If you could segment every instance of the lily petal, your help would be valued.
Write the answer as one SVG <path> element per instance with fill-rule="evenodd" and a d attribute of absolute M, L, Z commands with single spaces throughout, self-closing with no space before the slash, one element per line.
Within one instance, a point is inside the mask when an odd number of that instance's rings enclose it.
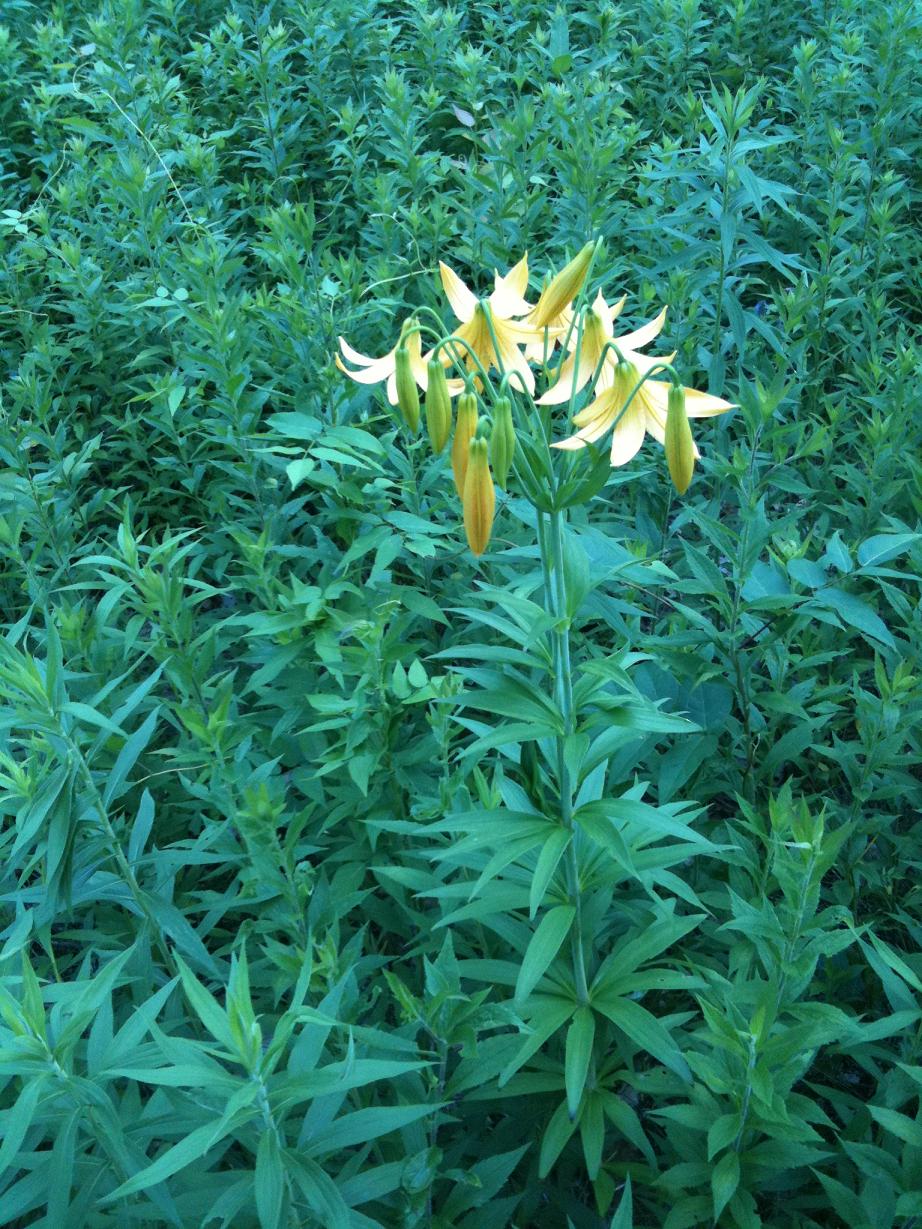
<path fill-rule="evenodd" d="M 613 334 L 613 321 L 620 313 L 626 301 L 626 294 L 617 303 L 609 307 L 600 289 L 593 304 L 593 309 L 602 321 L 607 337 L 611 338 Z"/>
<path fill-rule="evenodd" d="M 642 446 L 646 430 L 646 418 L 643 408 L 636 397 L 621 417 L 614 429 L 611 448 L 611 462 L 613 466 L 620 466 L 625 464 L 635 456 Z"/>
<path fill-rule="evenodd" d="M 663 308 L 656 318 L 630 333 L 614 338 L 617 345 L 623 350 L 635 350 L 648 344 L 658 336 L 664 327 L 667 309 Z"/>
<path fill-rule="evenodd" d="M 365 356 L 353 348 L 344 337 L 340 336 L 338 340 L 340 348 L 344 357 L 356 366 L 370 366 L 383 360 Z"/>
<path fill-rule="evenodd" d="M 454 313 L 462 323 L 468 323 L 473 317 L 477 302 L 477 298 L 456 273 L 440 260 L 439 267 L 443 288 Z"/>
<path fill-rule="evenodd" d="M 696 390 L 686 388 L 686 413 L 691 417 L 709 417 L 721 414 L 739 407 L 718 397 Z"/>
<path fill-rule="evenodd" d="M 561 367 L 558 381 L 538 399 L 537 404 L 557 405 L 569 400 L 574 388 L 574 377 L 575 355 L 571 354 Z M 580 353 L 575 384 L 577 392 L 591 380 L 598 359 L 585 348 Z"/>
<path fill-rule="evenodd" d="M 715 396 L 690 388 L 685 388 L 686 410 L 689 417 L 709 417 L 719 415 L 737 407 L 733 404 Z M 663 381 L 649 380 L 644 384 L 644 391 L 664 420 L 667 408 L 669 383 Z M 660 363 L 666 359 L 659 359 Z"/>
<path fill-rule="evenodd" d="M 525 356 L 508 336 L 504 328 L 496 329 L 499 352 L 499 359 L 503 368 L 507 373 L 516 372 L 520 373 L 525 386 L 532 395 L 535 388 L 534 375 Z"/>
<path fill-rule="evenodd" d="M 374 366 L 369 366 L 356 370 L 348 368 L 337 353 L 334 357 L 335 365 L 345 374 L 359 383 L 370 384 L 378 383 L 394 373 L 395 369 L 395 361 L 392 355 L 375 361 Z"/>
<path fill-rule="evenodd" d="M 524 298 L 528 285 L 527 252 L 521 259 L 505 276 L 495 275 L 495 288 L 489 299 L 491 309 L 495 316 L 506 318 L 527 314 L 533 307 Z"/>
<path fill-rule="evenodd" d="M 661 445 L 665 445 L 665 418 L 658 408 L 655 408 L 648 404 L 645 408 L 647 412 L 646 423 L 646 429 Z M 695 459 L 700 459 L 700 453 L 693 440 L 692 448 Z"/>
<path fill-rule="evenodd" d="M 568 450 L 576 449 L 595 442 L 608 432 L 617 415 L 620 403 L 613 392 L 599 398 L 574 418 L 574 422 L 581 418 L 584 424 L 579 431 L 567 439 L 553 443 L 553 447 Z M 591 410 L 592 414 L 587 413 Z"/>

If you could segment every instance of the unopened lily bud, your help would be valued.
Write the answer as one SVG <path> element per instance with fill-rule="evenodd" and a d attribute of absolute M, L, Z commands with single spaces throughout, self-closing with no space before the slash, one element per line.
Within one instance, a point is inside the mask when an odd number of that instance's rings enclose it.
<path fill-rule="evenodd" d="M 489 457 L 493 474 L 501 489 L 505 490 L 508 476 L 514 455 L 516 440 L 513 420 L 511 399 L 501 395 L 494 404 Z"/>
<path fill-rule="evenodd" d="M 402 343 L 395 349 L 395 375 L 398 406 L 410 430 L 414 433 L 418 430 L 420 415 L 420 405 L 418 389 L 412 370 L 409 349 Z"/>
<path fill-rule="evenodd" d="M 427 363 L 428 377 L 425 404 L 426 423 L 433 451 L 437 456 L 443 450 L 451 432 L 452 418 L 451 400 L 445 371 L 440 361 L 433 359 Z"/>
<path fill-rule="evenodd" d="M 478 421 L 477 398 L 474 392 L 467 389 L 458 398 L 458 409 L 451 455 L 455 486 L 459 496 L 463 499 L 469 456 L 470 443 L 476 431 Z"/>
<path fill-rule="evenodd" d="M 695 448 L 687 416 L 685 390 L 680 386 L 671 385 L 668 392 L 667 415 L 665 430 L 665 450 L 667 463 L 674 486 L 679 494 L 684 494 L 690 484 L 693 474 L 695 458 Z"/>
<path fill-rule="evenodd" d="M 475 437 L 469 443 L 469 459 L 464 486 L 463 503 L 464 524 L 468 543 L 474 556 L 481 556 L 489 543 L 495 511 L 495 492 L 489 465 L 487 440 Z"/>
<path fill-rule="evenodd" d="M 597 244 L 593 241 L 586 244 L 577 255 L 557 274 L 551 280 L 540 296 L 530 320 L 535 328 L 543 328 L 556 319 L 572 301 L 582 286 L 590 265 Z"/>

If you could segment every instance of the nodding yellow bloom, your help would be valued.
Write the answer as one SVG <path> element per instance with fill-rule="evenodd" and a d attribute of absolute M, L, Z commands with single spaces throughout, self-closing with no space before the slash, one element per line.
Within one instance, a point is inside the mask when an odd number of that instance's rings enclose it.
<path fill-rule="evenodd" d="M 470 443 L 476 432 L 478 422 L 477 395 L 471 391 L 466 391 L 459 397 L 457 418 L 451 453 L 451 457 L 455 487 L 459 496 L 463 499 L 469 456 Z"/>
<path fill-rule="evenodd" d="M 535 341 L 536 333 L 533 328 L 513 318 L 530 312 L 532 306 L 524 298 L 528 282 L 527 253 L 505 276 L 495 275 L 495 288 L 487 300 L 478 299 L 453 270 L 440 261 L 441 280 L 448 300 L 461 325 L 452 335 L 468 345 L 485 370 L 496 368 L 508 375 L 518 372 L 524 385 L 530 393 L 534 391 L 534 376 L 520 347 Z M 476 363 L 465 346 L 453 347 L 449 342 L 442 349 L 443 362 L 456 357 L 471 371 L 476 371 Z"/>
<path fill-rule="evenodd" d="M 563 314 L 570 305 L 582 286 L 588 271 L 596 246 L 596 241 L 591 241 L 584 246 L 573 260 L 554 276 L 542 292 L 534 309 L 526 319 L 526 323 L 537 329 L 560 327 L 565 322 Z"/>
<path fill-rule="evenodd" d="M 451 396 L 444 369 L 438 359 L 430 359 L 428 363 L 428 386 L 425 403 L 426 422 L 432 448 L 436 456 L 442 452 L 451 432 L 452 419 Z"/>
<path fill-rule="evenodd" d="M 493 406 L 489 451 L 489 460 L 497 483 L 504 491 L 515 452 L 516 439 L 511 400 L 508 396 L 500 396 Z"/>
<path fill-rule="evenodd" d="M 579 429 L 572 437 L 555 443 L 554 447 L 566 450 L 578 449 L 597 441 L 612 430 L 611 461 L 613 466 L 623 465 L 636 456 L 648 431 L 660 444 L 665 444 L 670 383 L 648 379 L 638 388 L 642 375 L 634 361 L 638 356 L 632 354 L 630 358 L 616 365 L 611 385 L 590 404 L 574 416 L 573 422 Z M 720 398 L 689 388 L 684 388 L 685 412 L 690 417 L 708 417 L 718 415 L 736 407 Z"/>
<path fill-rule="evenodd" d="M 488 460 L 488 445 L 486 439 L 476 438 L 470 441 L 469 461 L 464 485 L 463 506 L 465 531 L 470 549 L 475 556 L 481 556 L 489 543 L 495 512 L 495 492 Z"/>
<path fill-rule="evenodd" d="M 395 351 L 395 382 L 398 406 L 408 427 L 415 434 L 419 427 L 420 411 L 419 393 L 413 371 L 408 347 L 404 344 L 400 344 Z"/>
<path fill-rule="evenodd" d="M 592 378 L 604 352 L 605 356 L 596 386 L 596 392 L 601 393 L 612 387 L 618 362 L 615 350 L 604 350 L 610 341 L 643 372 L 658 363 L 671 363 L 675 355 L 653 358 L 637 353 L 640 347 L 647 345 L 659 335 L 665 323 L 666 308 L 653 320 L 633 331 L 619 336 L 614 335 L 614 321 L 620 313 L 626 300 L 624 296 L 611 308 L 599 291 L 593 304 L 583 315 L 582 330 L 577 354 L 578 324 L 572 331 L 570 344 L 571 354 L 562 364 L 557 381 L 539 400 L 539 404 L 560 404 L 587 385 Z"/>
<path fill-rule="evenodd" d="M 384 356 L 374 359 L 357 352 L 342 336 L 338 339 L 343 356 L 359 369 L 346 367 L 338 353 L 335 357 L 336 366 L 352 379 L 360 383 L 373 384 L 386 380 L 387 396 L 390 403 L 394 405 L 398 404 L 398 395 L 396 374 L 398 349 L 404 344 L 408 352 L 409 370 L 416 385 L 425 391 L 428 382 L 427 367 L 428 356 L 422 356 L 420 334 L 416 329 L 419 322 L 411 318 L 402 325 L 400 338 L 394 348 Z"/>
<path fill-rule="evenodd" d="M 674 486 L 680 495 L 684 494 L 691 482 L 697 452 L 691 435 L 685 403 L 685 391 L 682 387 L 670 385 L 667 397 L 667 412 L 664 444 L 667 463 Z"/>

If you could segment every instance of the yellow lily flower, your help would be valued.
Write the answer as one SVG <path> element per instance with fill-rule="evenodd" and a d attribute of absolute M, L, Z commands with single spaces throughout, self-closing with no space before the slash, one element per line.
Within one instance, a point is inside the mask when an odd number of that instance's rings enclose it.
<path fill-rule="evenodd" d="M 559 404 L 569 400 L 574 390 L 574 369 L 576 378 L 575 391 L 579 392 L 590 381 L 609 342 L 613 342 L 625 356 L 629 354 L 642 373 L 657 363 L 671 363 L 675 355 L 652 358 L 637 353 L 640 347 L 648 344 L 659 335 L 665 322 L 666 308 L 653 320 L 633 331 L 616 337 L 614 333 L 614 321 L 620 313 L 626 300 L 626 295 L 611 308 L 600 292 L 592 306 L 584 313 L 582 335 L 577 364 L 576 344 L 577 338 L 576 329 L 572 332 L 570 348 L 573 352 L 562 364 L 557 382 L 538 400 L 538 404 Z M 608 350 L 596 386 L 596 391 L 601 393 L 613 386 L 618 361 L 615 351 Z"/>
<path fill-rule="evenodd" d="M 574 258 L 550 280 L 541 293 L 537 304 L 523 321 L 524 325 L 533 327 L 539 335 L 539 340 L 526 345 L 526 355 L 531 361 L 543 362 L 546 348 L 549 354 L 569 330 L 572 319 L 571 303 L 582 287 L 597 245 L 593 241 L 586 244 Z"/>
<path fill-rule="evenodd" d="M 580 449 L 599 440 L 613 428 L 611 448 L 611 465 L 616 466 L 624 465 L 634 457 L 642 445 L 647 432 L 665 446 L 668 403 L 670 383 L 651 379 L 644 381 L 625 411 L 625 406 L 643 375 L 635 361 L 642 356 L 631 354 L 615 367 L 611 384 L 588 406 L 575 415 L 573 421 L 579 429 L 572 437 L 554 443 L 554 447 L 566 450 Z M 737 407 L 722 399 L 694 389 L 685 388 L 685 409 L 688 417 L 707 417 L 719 415 Z M 700 456 L 694 447 L 694 457 Z"/>
<path fill-rule="evenodd" d="M 560 320 L 581 288 L 586 276 L 596 248 L 595 240 L 584 245 L 577 255 L 557 274 L 552 278 L 540 295 L 539 300 L 528 321 L 534 328 L 544 328 L 551 327 Z"/>
<path fill-rule="evenodd" d="M 420 332 L 408 331 L 418 323 L 412 319 L 404 322 L 399 340 L 392 350 L 380 358 L 370 358 L 357 351 L 341 336 L 338 340 L 343 356 L 358 369 L 349 368 L 343 362 L 339 354 L 335 354 L 335 362 L 338 368 L 357 383 L 372 384 L 386 380 L 387 395 L 389 403 L 396 405 L 398 400 L 396 381 L 396 353 L 401 344 L 405 344 L 410 356 L 410 370 L 417 385 L 425 392 L 428 384 L 427 356 L 422 355 Z"/>
<path fill-rule="evenodd" d="M 495 288 L 486 301 L 479 300 L 451 268 L 440 261 L 441 282 L 451 307 L 461 324 L 451 336 L 466 342 L 486 370 L 496 368 L 509 376 L 518 371 L 524 385 L 530 393 L 534 392 L 534 376 L 520 347 L 536 339 L 535 329 L 512 318 L 530 312 L 532 306 L 524 298 L 528 282 L 527 253 L 505 276 L 495 275 Z M 449 345 L 442 347 L 443 362 L 452 357 L 458 357 L 471 372 L 477 369 L 472 355 L 462 346 L 453 348 Z M 487 312 L 496 338 L 495 346 L 488 321 Z"/>
<path fill-rule="evenodd" d="M 473 438 L 469 444 L 469 461 L 464 484 L 463 503 L 463 516 L 466 535 L 472 553 L 476 556 L 482 555 L 489 543 L 495 512 L 495 491 L 488 459 L 488 445 L 486 439 Z"/>

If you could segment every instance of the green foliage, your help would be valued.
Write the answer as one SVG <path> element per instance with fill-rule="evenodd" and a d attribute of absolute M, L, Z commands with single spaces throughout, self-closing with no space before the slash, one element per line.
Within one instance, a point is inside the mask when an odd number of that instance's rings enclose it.
<path fill-rule="evenodd" d="M 667 0 L 568 5 L 288 0 L 4 0 L 0 24 L 0 1226 L 381 1229 L 910 1229 L 922 1220 L 922 842 L 922 527 L 922 428 L 919 415 L 922 16 L 911 1 Z M 675 501 L 653 448 L 619 471 L 583 458 L 551 501 L 536 450 L 520 443 L 484 560 L 468 554 L 449 472 L 376 391 L 346 381 L 332 363 L 339 334 L 370 355 L 389 351 L 405 314 L 433 306 L 440 258 L 471 280 L 528 252 L 533 268 L 559 267 L 596 234 L 605 239 L 608 301 L 627 291 L 632 328 L 668 304 L 663 341 L 687 382 L 740 405 L 696 435 L 703 457 L 687 497 Z M 548 601 L 534 535 L 561 508 L 563 604 Z M 562 631 L 571 644 L 573 713 L 555 689 Z"/>

